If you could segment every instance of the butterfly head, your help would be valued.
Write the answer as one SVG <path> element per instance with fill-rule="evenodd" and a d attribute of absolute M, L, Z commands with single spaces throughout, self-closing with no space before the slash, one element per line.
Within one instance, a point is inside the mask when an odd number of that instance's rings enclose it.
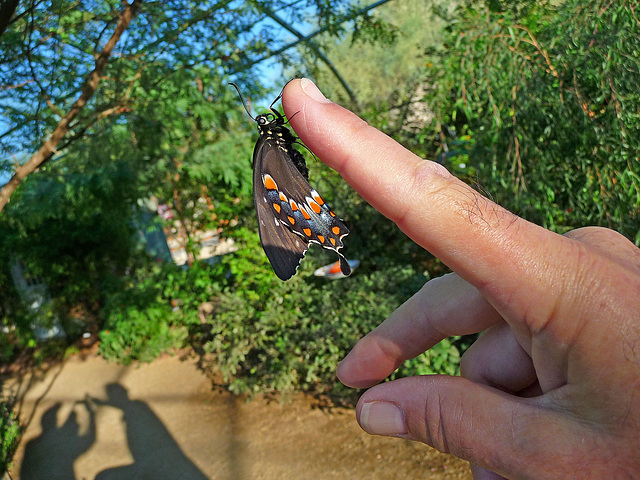
<path fill-rule="evenodd" d="M 277 127 L 283 126 L 285 122 L 281 115 L 276 116 L 273 112 L 259 115 L 255 118 L 258 128 L 261 132 L 265 132 L 272 129 L 277 129 Z"/>
<path fill-rule="evenodd" d="M 268 126 L 268 125 L 273 123 L 276 119 L 275 115 L 272 113 L 268 113 L 266 114 L 262 114 L 257 116 L 255 120 L 258 124 L 259 127 L 263 127 Z"/>

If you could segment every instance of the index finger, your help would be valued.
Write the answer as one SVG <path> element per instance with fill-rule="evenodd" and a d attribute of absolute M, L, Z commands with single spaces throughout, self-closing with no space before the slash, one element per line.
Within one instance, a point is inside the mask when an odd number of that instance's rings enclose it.
<path fill-rule="evenodd" d="M 560 286 L 547 284 L 535 276 L 545 274 L 567 256 L 563 249 L 569 240 L 519 218 L 481 195 L 451 174 L 441 165 L 418 157 L 387 136 L 342 107 L 325 99 L 311 81 L 305 79 L 291 81 L 283 91 L 283 105 L 294 129 L 304 143 L 324 162 L 339 172 L 346 181 L 374 207 L 397 224 L 409 237 L 436 256 L 464 279 L 479 289 L 505 317 L 513 317 L 527 305 L 519 304 L 515 288 L 524 290 L 528 302 L 534 292 L 547 298 L 557 298 Z M 556 244 L 554 249 L 547 248 L 550 241 Z M 531 268 L 533 262 L 537 262 L 535 272 Z"/>

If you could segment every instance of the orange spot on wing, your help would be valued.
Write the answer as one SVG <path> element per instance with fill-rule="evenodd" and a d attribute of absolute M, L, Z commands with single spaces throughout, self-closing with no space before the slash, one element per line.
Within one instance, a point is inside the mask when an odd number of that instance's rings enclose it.
<path fill-rule="evenodd" d="M 329 212 L 332 217 L 336 217 L 336 215 L 333 211 L 329 211 Z"/>
<path fill-rule="evenodd" d="M 295 219 L 293 217 L 289 216 L 287 217 L 291 225 L 294 225 L 295 223 Z"/>
<path fill-rule="evenodd" d="M 329 239 L 333 246 L 337 245 L 336 244 L 336 240 L 332 238 Z"/>
<path fill-rule="evenodd" d="M 269 190 L 277 190 L 277 185 L 271 176 L 267 175 L 264 178 L 264 183 L 265 187 Z"/>
<path fill-rule="evenodd" d="M 280 200 L 284 202 L 287 202 L 287 199 L 285 195 L 281 192 L 280 191 L 279 196 Z"/>
<path fill-rule="evenodd" d="M 295 201 L 292 200 L 290 203 L 291 207 L 293 211 L 297 211 L 298 209 L 298 207 Z"/>
<path fill-rule="evenodd" d="M 320 207 L 317 203 L 313 202 L 309 202 L 309 205 L 313 211 L 317 214 L 318 214 L 321 212 L 321 208 Z"/>
<path fill-rule="evenodd" d="M 335 225 L 332 229 L 333 233 L 337 235 L 340 233 L 340 228 L 336 226 Z"/>
<path fill-rule="evenodd" d="M 307 228 L 304 228 L 303 231 L 307 237 L 310 237 L 312 232 L 311 229 Z"/>
<path fill-rule="evenodd" d="M 307 220 L 311 219 L 310 218 L 310 216 L 304 208 L 301 210 L 303 217 Z"/>
<path fill-rule="evenodd" d="M 318 240 L 322 243 L 324 243 L 325 239 L 324 236 L 320 235 L 318 235 Z"/>
<path fill-rule="evenodd" d="M 318 195 L 316 195 L 312 198 L 320 205 L 323 205 L 325 203 L 323 199 Z"/>
<path fill-rule="evenodd" d="M 278 213 L 282 212 L 281 211 L 281 206 L 278 204 L 274 203 L 273 206 L 273 207 L 276 211 Z"/>

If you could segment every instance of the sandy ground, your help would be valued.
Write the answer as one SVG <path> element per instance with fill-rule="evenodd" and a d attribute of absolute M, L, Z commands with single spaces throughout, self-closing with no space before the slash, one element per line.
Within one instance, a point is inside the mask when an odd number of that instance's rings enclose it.
<path fill-rule="evenodd" d="M 19 395 L 20 418 L 26 430 L 10 471 L 12 479 L 78 480 L 82 479 L 217 480 L 432 479 L 471 479 L 466 463 L 419 444 L 396 439 L 369 436 L 359 429 L 352 410 L 339 408 L 323 409 L 306 396 L 295 396 L 286 403 L 260 398 L 247 401 L 215 387 L 197 367 L 194 359 L 165 357 L 148 364 L 127 367 L 110 364 L 94 355 L 84 358 L 73 358 L 44 372 L 31 373 L 9 379 L 3 386 Z"/>

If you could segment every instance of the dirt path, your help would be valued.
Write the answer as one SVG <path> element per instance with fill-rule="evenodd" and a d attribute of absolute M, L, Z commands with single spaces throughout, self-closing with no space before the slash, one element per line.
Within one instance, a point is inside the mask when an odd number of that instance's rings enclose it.
<path fill-rule="evenodd" d="M 217 480 L 432 479 L 470 479 L 467 464 L 416 443 L 367 435 L 357 426 L 352 410 L 314 408 L 311 399 L 299 395 L 286 404 L 262 399 L 246 401 L 223 391 L 212 390 L 211 382 L 196 368 L 195 361 L 168 357 L 140 366 L 125 367 L 109 364 L 95 355 L 84 359 L 74 358 L 41 374 L 9 379 L 4 388 L 19 392 L 21 421 L 28 424 L 11 471 L 12 479 L 78 480 L 82 479 Z"/>

